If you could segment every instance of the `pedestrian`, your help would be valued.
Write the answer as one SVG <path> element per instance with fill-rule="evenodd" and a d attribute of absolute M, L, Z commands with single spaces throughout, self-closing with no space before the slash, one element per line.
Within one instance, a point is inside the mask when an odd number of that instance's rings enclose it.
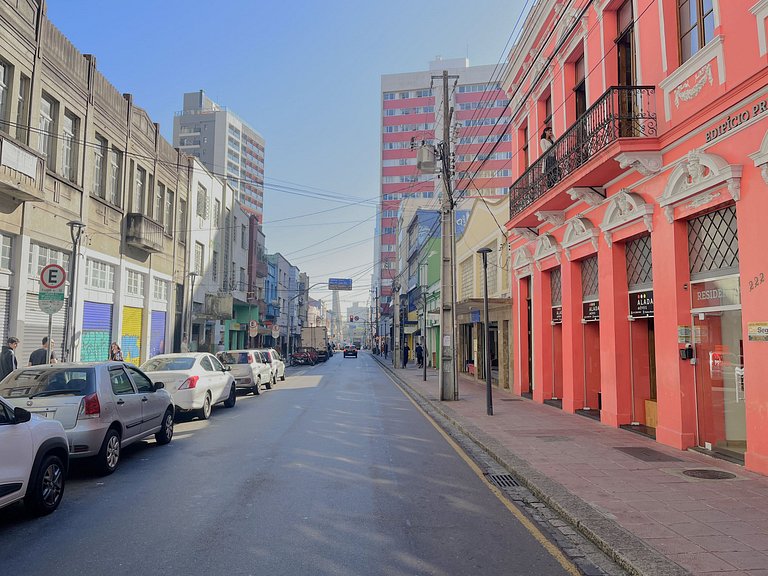
<path fill-rule="evenodd" d="M 225 351 L 225 347 L 224 343 L 223 338 L 219 340 L 219 342 L 217 346 L 217 352 L 221 352 Z"/>
<path fill-rule="evenodd" d="M 388 344 L 386 341 L 383 345 L 383 354 L 385 359 L 387 359 L 388 355 Z"/>
<path fill-rule="evenodd" d="M 185 335 L 182 339 L 181 343 L 180 348 L 181 353 L 187 353 L 190 351 L 189 348 L 188 340 L 186 336 Z"/>
<path fill-rule="evenodd" d="M 559 180 L 559 176 L 555 158 L 554 151 L 549 152 L 554 143 L 554 137 L 552 127 L 546 126 L 542 134 L 540 144 L 542 154 L 545 158 L 544 165 L 542 166 L 542 170 L 546 179 L 548 188 L 552 186 Z"/>
<path fill-rule="evenodd" d="M 423 353 L 423 348 L 420 343 L 417 343 L 415 350 L 415 353 L 417 360 L 418 367 L 421 368 L 423 367 L 424 358 Z"/>
<path fill-rule="evenodd" d="M 404 345 L 403 352 L 403 368 L 407 368 L 407 361 L 408 363 L 410 349 L 407 343 Z"/>
<path fill-rule="evenodd" d="M 50 357 L 49 356 L 49 349 L 51 349 L 55 343 L 52 339 L 50 343 L 47 336 L 42 338 L 42 346 L 31 353 L 29 360 L 29 366 L 39 365 L 51 363 L 52 364 L 57 362 L 55 355 L 51 350 Z"/>
<path fill-rule="evenodd" d="M 124 361 L 121 349 L 117 342 L 111 342 L 110 348 L 109 359 L 112 361 Z"/>
<path fill-rule="evenodd" d="M 19 342 L 18 338 L 12 336 L 7 339 L 7 343 L 2 348 L 0 352 L 0 381 L 4 378 L 18 367 L 15 351 Z"/>

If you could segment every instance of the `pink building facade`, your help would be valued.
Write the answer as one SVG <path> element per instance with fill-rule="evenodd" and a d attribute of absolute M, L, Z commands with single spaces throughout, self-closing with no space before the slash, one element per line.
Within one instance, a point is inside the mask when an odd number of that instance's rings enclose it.
<path fill-rule="evenodd" d="M 503 87 L 511 99 L 514 184 L 510 188 L 509 242 L 512 253 L 514 390 L 533 399 L 655 437 L 658 442 L 682 449 L 694 448 L 743 463 L 748 468 L 768 475 L 768 388 L 762 384 L 768 372 L 768 255 L 762 238 L 768 207 L 768 1 L 750 0 L 600 0 L 567 2 L 537 2 L 510 57 Z M 545 153 L 539 139 L 545 126 L 554 128 L 555 143 Z"/>

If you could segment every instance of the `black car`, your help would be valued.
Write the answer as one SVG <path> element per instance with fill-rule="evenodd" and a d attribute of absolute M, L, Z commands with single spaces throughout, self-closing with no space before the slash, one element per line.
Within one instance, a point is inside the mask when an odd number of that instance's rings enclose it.
<path fill-rule="evenodd" d="M 357 352 L 357 348 L 353 345 L 348 345 L 344 347 L 343 356 L 345 358 L 349 356 L 353 356 L 353 357 L 357 358 L 358 353 Z"/>

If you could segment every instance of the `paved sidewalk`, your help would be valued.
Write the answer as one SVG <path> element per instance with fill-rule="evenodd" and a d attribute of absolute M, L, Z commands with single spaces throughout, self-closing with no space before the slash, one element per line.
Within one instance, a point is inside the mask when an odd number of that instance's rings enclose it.
<path fill-rule="evenodd" d="M 436 370 L 429 370 L 426 383 L 421 368 L 394 369 L 381 357 L 375 356 L 427 410 L 441 414 L 470 436 L 536 495 L 566 518 L 631 573 L 653 576 L 688 573 L 768 576 L 768 479 L 739 466 L 695 452 L 676 450 L 634 433 L 602 425 L 597 422 L 493 388 L 493 416 L 486 415 L 486 385 L 460 376 L 458 402 L 440 402 Z M 705 480 L 689 477 L 682 472 L 696 469 L 733 473 L 733 479 Z"/>

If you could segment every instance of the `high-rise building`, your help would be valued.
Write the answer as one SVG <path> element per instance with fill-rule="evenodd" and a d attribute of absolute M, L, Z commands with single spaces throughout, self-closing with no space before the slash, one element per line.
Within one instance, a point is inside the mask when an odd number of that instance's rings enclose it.
<path fill-rule="evenodd" d="M 246 212 L 255 216 L 261 225 L 263 218 L 264 166 L 265 141 L 263 137 L 235 114 L 214 102 L 201 91 L 185 93 L 183 99 L 183 110 L 175 115 L 173 127 L 173 145 L 188 154 L 197 157 L 208 170 L 227 181 L 238 194 L 238 199 Z"/>
<path fill-rule="evenodd" d="M 508 98 L 500 85 L 500 70 L 494 65 L 470 66 L 466 59 L 436 60 L 431 62 L 428 71 L 383 75 L 381 79 L 381 95 L 382 127 L 380 209 L 376 226 L 374 286 L 378 287 L 380 311 L 383 318 L 391 314 L 393 284 L 398 284 L 397 257 L 397 221 L 401 200 L 408 198 L 421 198 L 423 208 L 439 208 L 439 175 L 419 172 L 416 166 L 417 149 L 423 145 L 432 145 L 443 139 L 443 91 L 440 76 L 445 69 L 451 77 L 449 91 L 450 105 L 453 110 L 451 131 L 454 155 L 454 197 L 489 196 L 505 196 L 511 183 L 512 148 L 507 127 Z M 382 324 L 386 333 L 388 323 L 385 319 Z"/>

